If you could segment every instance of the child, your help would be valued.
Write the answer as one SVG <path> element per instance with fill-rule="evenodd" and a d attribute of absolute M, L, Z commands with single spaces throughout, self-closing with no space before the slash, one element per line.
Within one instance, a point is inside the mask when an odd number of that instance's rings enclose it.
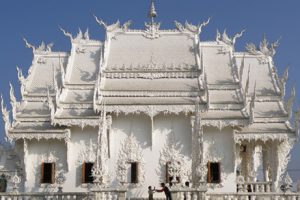
<path fill-rule="evenodd" d="M 148 191 L 149 197 L 148 198 L 149 200 L 153 200 L 153 195 L 155 191 L 155 187 L 153 190 L 151 186 L 148 186 Z"/>

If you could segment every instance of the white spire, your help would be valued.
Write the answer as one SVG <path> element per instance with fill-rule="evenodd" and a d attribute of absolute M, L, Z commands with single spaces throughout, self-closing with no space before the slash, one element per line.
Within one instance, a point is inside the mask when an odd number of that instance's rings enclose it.
<path fill-rule="evenodd" d="M 154 18 L 157 17 L 157 14 L 155 9 L 154 0 L 151 0 L 151 3 L 150 10 L 148 15 L 151 19 L 152 24 L 154 22 Z"/>

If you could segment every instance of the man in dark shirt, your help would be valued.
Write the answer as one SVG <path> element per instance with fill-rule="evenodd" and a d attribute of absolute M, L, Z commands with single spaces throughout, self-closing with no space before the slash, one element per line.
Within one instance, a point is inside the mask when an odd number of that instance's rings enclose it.
<path fill-rule="evenodd" d="M 166 200 L 172 200 L 172 196 L 170 191 L 168 187 L 163 183 L 161 183 L 161 185 L 162 189 L 160 190 L 156 190 L 156 192 L 164 192 L 166 197 Z"/>

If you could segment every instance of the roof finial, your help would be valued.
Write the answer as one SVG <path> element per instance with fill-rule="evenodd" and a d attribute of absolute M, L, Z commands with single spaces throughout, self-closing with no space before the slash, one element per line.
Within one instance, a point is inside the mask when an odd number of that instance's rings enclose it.
<path fill-rule="evenodd" d="M 157 14 L 155 9 L 154 0 L 151 0 L 151 3 L 150 10 L 148 15 L 151 19 L 152 24 L 154 22 L 154 18 L 157 17 Z"/>

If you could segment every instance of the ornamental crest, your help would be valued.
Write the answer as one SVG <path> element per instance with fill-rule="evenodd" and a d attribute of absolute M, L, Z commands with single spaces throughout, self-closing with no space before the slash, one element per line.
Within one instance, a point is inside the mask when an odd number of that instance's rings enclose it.
<path fill-rule="evenodd" d="M 164 148 L 162 150 L 160 154 L 160 169 L 159 173 L 161 178 L 162 183 L 163 182 L 167 181 L 165 179 L 167 176 L 173 183 L 179 182 L 184 179 L 185 180 L 189 180 L 189 177 L 191 173 L 190 164 L 188 160 L 186 159 L 182 153 L 182 147 L 179 146 L 179 143 L 174 142 L 170 139 L 168 139 L 168 141 Z"/>
<path fill-rule="evenodd" d="M 155 39 L 160 37 L 159 31 L 160 25 L 160 23 L 150 22 L 152 23 L 145 23 L 146 30 L 144 32 L 143 36 L 150 39 Z"/>
<path fill-rule="evenodd" d="M 117 163 L 117 177 L 118 181 L 122 184 L 126 184 L 127 182 L 127 173 L 129 166 L 129 164 L 135 162 L 139 163 L 138 168 L 139 173 L 138 174 L 138 183 L 133 183 L 132 186 L 135 187 L 139 186 L 144 182 L 145 178 L 145 162 L 143 158 L 142 150 L 141 146 L 137 140 L 136 137 L 131 134 L 131 135 L 127 137 L 125 141 L 122 143 L 121 148 L 119 153 L 119 157 Z"/>
<path fill-rule="evenodd" d="M 88 146 L 82 142 L 80 146 L 84 147 L 86 148 L 83 148 L 80 152 L 78 157 L 77 164 L 80 165 L 84 162 L 91 162 L 91 163 L 95 162 L 96 158 L 96 152 L 95 154 L 97 147 L 95 143 L 94 145 L 91 138 Z"/>

